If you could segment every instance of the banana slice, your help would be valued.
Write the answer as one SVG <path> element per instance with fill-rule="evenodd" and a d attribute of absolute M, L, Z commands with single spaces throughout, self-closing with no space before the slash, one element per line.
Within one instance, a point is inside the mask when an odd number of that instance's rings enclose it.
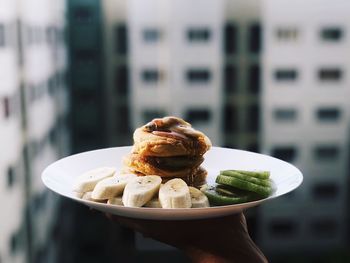
<path fill-rule="evenodd" d="M 84 194 L 85 193 L 73 191 L 73 195 L 78 198 L 82 198 Z"/>
<path fill-rule="evenodd" d="M 85 200 L 97 202 L 102 203 L 106 203 L 106 200 L 99 199 L 95 199 L 91 197 L 92 193 L 90 190 L 89 192 L 85 192 L 81 198 Z"/>
<path fill-rule="evenodd" d="M 159 197 L 155 197 L 153 198 L 144 205 L 145 207 L 154 208 L 162 208 L 162 207 L 158 198 Z"/>
<path fill-rule="evenodd" d="M 123 206 L 122 197 L 123 196 L 118 196 L 116 197 L 115 197 L 108 199 L 107 204 L 114 205 L 118 205 Z"/>
<path fill-rule="evenodd" d="M 209 207 L 209 202 L 207 196 L 198 189 L 194 187 L 189 186 L 189 189 L 191 198 L 192 208 Z"/>
<path fill-rule="evenodd" d="M 187 185 L 183 180 L 179 178 L 175 178 L 175 179 L 170 180 L 160 187 L 159 194 L 159 198 L 162 208 L 190 208 L 191 206 L 191 199 L 189 189 Z"/>
<path fill-rule="evenodd" d="M 148 176 L 139 176 L 131 180 L 125 187 L 122 199 L 124 206 L 131 207 L 140 207 L 144 205 L 153 198 L 154 195 L 158 192 L 161 182 L 161 177 L 154 175 L 150 175 Z"/>
<path fill-rule="evenodd" d="M 110 177 L 108 177 L 98 182 L 92 192 L 92 198 L 97 199 L 109 199 L 122 194 L 125 187 L 128 182 L 137 177 L 135 174 L 125 174 L 116 176 Z"/>
<path fill-rule="evenodd" d="M 73 188 L 73 191 L 82 193 L 90 191 L 92 191 L 97 183 L 101 180 L 105 178 L 113 176 L 115 173 L 115 168 L 111 167 L 99 167 L 101 168 L 94 169 L 86 172 L 78 177 Z"/>

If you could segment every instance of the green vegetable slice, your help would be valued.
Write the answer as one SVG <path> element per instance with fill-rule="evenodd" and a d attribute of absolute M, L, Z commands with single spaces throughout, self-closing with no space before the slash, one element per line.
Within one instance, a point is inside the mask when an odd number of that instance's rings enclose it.
<path fill-rule="evenodd" d="M 268 179 L 270 176 L 270 172 L 268 171 L 253 171 L 237 170 L 223 170 L 225 171 L 221 171 L 220 174 L 224 174 L 231 171 L 236 172 L 253 177 L 259 178 L 262 179 Z"/>
<path fill-rule="evenodd" d="M 235 171 L 231 170 L 229 171 L 221 171 L 220 174 L 225 176 L 229 176 L 233 177 L 250 182 L 258 185 L 270 187 L 271 185 L 271 183 L 269 179 L 262 179 L 245 174 Z"/>
<path fill-rule="evenodd" d="M 263 186 L 259 185 L 230 176 L 219 175 L 216 179 L 216 183 L 221 184 L 227 185 L 229 186 L 236 187 L 243 190 L 254 192 L 258 194 L 263 197 L 266 197 L 270 195 L 272 191 L 272 188 L 270 187 Z"/>
<path fill-rule="evenodd" d="M 211 205 L 218 205 L 216 206 L 229 205 L 243 203 L 248 202 L 252 200 L 252 197 L 249 195 L 238 196 L 234 196 L 224 195 L 219 193 L 213 189 L 208 189 L 204 191 L 204 193 L 208 198 L 209 201 Z"/>

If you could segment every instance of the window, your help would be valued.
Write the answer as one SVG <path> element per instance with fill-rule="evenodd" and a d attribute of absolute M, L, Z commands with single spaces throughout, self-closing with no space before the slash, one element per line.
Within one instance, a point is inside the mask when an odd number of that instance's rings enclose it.
<path fill-rule="evenodd" d="M 249 41 L 248 39 L 249 47 L 249 51 L 253 53 L 257 53 L 260 51 L 261 45 L 261 28 L 259 24 L 257 23 L 255 23 L 251 25 L 249 29 Z"/>
<path fill-rule="evenodd" d="M 32 27 L 30 26 L 25 26 L 26 39 L 27 45 L 29 45 L 33 44 L 34 40 L 34 31 Z"/>
<path fill-rule="evenodd" d="M 275 109 L 273 113 L 274 114 L 274 118 L 279 121 L 294 121 L 297 117 L 297 111 L 294 109 L 290 109 L 286 108 L 284 109 Z"/>
<path fill-rule="evenodd" d="M 119 120 L 118 118 L 118 129 L 120 133 L 127 134 L 130 132 L 129 117 L 129 110 L 127 105 L 121 105 L 120 107 L 119 105 L 118 111 L 119 115 L 118 113 Z"/>
<path fill-rule="evenodd" d="M 77 60 L 77 62 L 80 66 L 85 65 L 91 65 L 96 63 L 97 58 L 97 54 L 95 50 L 77 50 L 75 55 Z"/>
<path fill-rule="evenodd" d="M 288 28 L 277 28 L 275 32 L 276 33 L 276 37 L 280 40 L 289 41 L 293 41 L 297 40 L 298 36 L 298 30 L 295 28 L 292 27 Z"/>
<path fill-rule="evenodd" d="M 254 94 L 258 94 L 260 90 L 260 69 L 259 65 L 255 64 L 249 67 L 249 74 L 247 82 L 248 82 L 249 87 L 249 91 Z"/>
<path fill-rule="evenodd" d="M 10 117 L 10 101 L 9 97 L 4 97 L 3 100 L 3 106 L 4 116 L 6 119 Z"/>
<path fill-rule="evenodd" d="M 296 223 L 290 220 L 279 220 L 275 222 L 272 221 L 269 226 L 269 229 L 272 235 L 277 236 L 288 236 L 292 235 L 296 233 Z"/>
<path fill-rule="evenodd" d="M 225 31 L 224 38 L 225 36 L 224 45 L 225 43 L 224 47 L 226 54 L 232 54 L 237 52 L 237 45 L 238 41 L 237 38 L 238 36 L 237 31 L 237 27 L 233 24 L 226 24 L 225 27 Z"/>
<path fill-rule="evenodd" d="M 190 123 L 194 124 L 195 125 L 198 123 L 208 122 L 209 121 L 211 117 L 211 113 L 209 110 L 205 109 L 189 109 L 186 114 L 186 120 Z"/>
<path fill-rule="evenodd" d="M 36 26 L 38 27 L 34 27 L 33 29 L 34 35 L 34 43 L 37 43 L 38 44 L 42 42 L 44 38 L 43 31 L 40 27 Z"/>
<path fill-rule="evenodd" d="M 6 46 L 5 45 L 5 26 L 2 24 L 0 24 L 0 47 Z"/>
<path fill-rule="evenodd" d="M 14 169 L 11 165 L 9 168 L 8 166 L 7 173 L 7 185 L 10 189 L 13 185 L 15 180 L 15 176 Z"/>
<path fill-rule="evenodd" d="M 250 144 L 247 149 L 248 151 L 255 152 L 259 153 L 260 152 L 259 147 L 260 146 L 256 143 L 252 143 L 254 144 Z"/>
<path fill-rule="evenodd" d="M 291 146 L 285 146 L 281 147 L 275 147 L 272 151 L 272 155 L 277 158 L 281 159 L 288 162 L 293 162 L 296 158 L 297 152 L 295 148 Z"/>
<path fill-rule="evenodd" d="M 315 146 L 314 153 L 315 156 L 319 161 L 335 160 L 339 157 L 339 149 L 337 146 L 331 145 L 320 145 L 316 147 Z"/>
<path fill-rule="evenodd" d="M 56 88 L 58 88 L 55 76 L 53 74 L 48 80 L 48 85 L 47 83 L 48 87 L 49 93 L 52 97 L 55 93 Z"/>
<path fill-rule="evenodd" d="M 187 31 L 187 37 L 189 41 L 194 42 L 202 42 L 207 41 L 210 39 L 211 35 L 211 33 L 209 29 L 207 28 L 192 28 Z"/>
<path fill-rule="evenodd" d="M 225 82 L 225 89 L 227 93 L 233 93 L 237 88 L 237 74 L 236 67 L 232 65 L 226 65 L 225 68 L 224 76 Z"/>
<path fill-rule="evenodd" d="M 46 39 L 47 43 L 52 44 L 54 44 L 56 40 L 56 28 L 54 26 L 50 26 L 46 28 Z"/>
<path fill-rule="evenodd" d="M 312 232 L 312 235 L 316 238 L 329 238 L 335 235 L 335 233 L 337 229 L 337 225 L 335 220 L 334 219 L 326 218 L 318 218 L 312 222 L 311 223 L 310 228 Z"/>
<path fill-rule="evenodd" d="M 315 200 L 335 199 L 337 197 L 339 190 L 338 186 L 335 183 L 331 182 L 327 182 L 323 183 L 319 183 L 315 185 L 314 186 L 312 189 L 312 193 L 314 197 Z"/>
<path fill-rule="evenodd" d="M 166 111 L 163 109 L 151 109 L 149 110 L 145 110 L 143 113 L 143 117 L 144 123 L 147 123 L 151 121 L 155 118 L 162 118 L 162 117 L 167 115 Z"/>
<path fill-rule="evenodd" d="M 238 128 L 238 120 L 237 107 L 236 107 L 232 105 L 226 105 L 224 109 L 224 117 L 223 121 L 224 129 L 225 132 L 232 132 L 237 130 Z"/>
<path fill-rule="evenodd" d="M 156 69 L 145 69 L 147 70 L 143 70 L 141 74 L 144 82 L 152 83 L 157 82 L 163 78 L 163 73 Z"/>
<path fill-rule="evenodd" d="M 156 42 L 160 39 L 161 35 L 159 30 L 158 29 L 150 28 L 149 29 L 145 29 L 143 32 L 143 38 L 145 42 Z"/>
<path fill-rule="evenodd" d="M 321 121 L 328 122 L 332 122 L 336 121 L 340 118 L 341 114 L 340 110 L 337 108 L 322 108 L 317 110 L 317 118 Z"/>
<path fill-rule="evenodd" d="M 259 121 L 259 110 L 260 110 L 258 105 L 252 105 L 248 108 L 248 112 L 247 127 L 248 131 L 253 132 L 257 132 L 259 129 L 260 124 Z"/>
<path fill-rule="evenodd" d="M 343 30 L 337 27 L 326 27 L 328 28 L 324 28 L 320 31 L 320 35 L 323 40 L 331 42 L 332 41 L 338 41 L 342 38 L 343 34 Z"/>
<path fill-rule="evenodd" d="M 12 254 L 14 254 L 16 251 L 18 247 L 18 237 L 17 233 L 12 233 L 12 234 L 9 241 L 10 242 L 9 246 Z"/>
<path fill-rule="evenodd" d="M 277 69 L 274 75 L 276 80 L 279 81 L 294 81 L 296 80 L 298 76 L 298 72 L 294 69 Z"/>
<path fill-rule="evenodd" d="M 115 78 L 115 82 L 116 92 L 119 94 L 126 95 L 128 90 L 129 78 L 128 73 L 128 69 L 126 65 L 122 65 L 117 67 Z"/>
<path fill-rule="evenodd" d="M 209 81 L 211 77 L 210 71 L 207 69 L 190 69 L 189 71 L 188 69 L 186 76 L 187 76 L 187 80 L 191 83 L 205 83 Z"/>
<path fill-rule="evenodd" d="M 319 70 L 318 75 L 319 79 L 323 81 L 339 81 L 342 77 L 342 70 L 341 70 L 338 68 L 324 68 Z"/>
<path fill-rule="evenodd" d="M 51 145 L 55 145 L 57 141 L 58 137 L 58 129 L 56 126 L 54 127 L 51 129 L 50 129 L 49 133 L 48 137 L 49 135 L 49 140 Z"/>
<path fill-rule="evenodd" d="M 227 148 L 231 148 L 234 149 L 239 147 L 235 146 L 237 145 L 232 142 L 225 142 L 225 145 L 224 143 L 223 147 Z"/>
<path fill-rule="evenodd" d="M 127 54 L 128 50 L 127 49 L 128 44 L 127 35 L 127 29 L 125 24 L 121 24 L 117 26 L 115 30 L 115 49 L 116 53 L 123 55 Z"/>
<path fill-rule="evenodd" d="M 92 21 L 93 12 L 92 12 L 91 8 L 85 6 L 82 6 L 74 8 L 73 13 L 75 22 L 82 23 L 87 23 Z"/>

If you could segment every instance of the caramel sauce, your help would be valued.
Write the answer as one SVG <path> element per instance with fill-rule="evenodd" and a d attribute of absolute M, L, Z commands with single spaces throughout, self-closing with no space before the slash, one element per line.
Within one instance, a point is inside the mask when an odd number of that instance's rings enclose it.
<path fill-rule="evenodd" d="M 203 136 L 202 132 L 197 131 L 191 127 L 191 125 L 183 120 L 175 117 L 166 117 L 161 119 L 155 119 L 148 123 L 144 127 L 144 131 L 152 133 L 156 135 L 178 139 L 196 139 L 201 136 Z"/>

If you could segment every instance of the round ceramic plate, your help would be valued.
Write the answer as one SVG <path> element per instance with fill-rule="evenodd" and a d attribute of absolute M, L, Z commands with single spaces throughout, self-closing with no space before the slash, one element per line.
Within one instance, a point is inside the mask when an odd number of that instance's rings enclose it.
<path fill-rule="evenodd" d="M 241 211 L 285 194 L 294 190 L 302 183 L 303 178 L 302 174 L 297 168 L 290 164 L 281 160 L 265 155 L 245 151 L 226 148 L 212 147 L 205 155 L 205 160 L 202 166 L 207 169 L 208 173 L 207 181 L 210 185 L 215 183 L 215 179 L 220 170 L 230 169 L 253 170 L 269 170 L 275 187 L 273 194 L 269 197 L 261 200 L 233 205 L 204 208 L 171 209 L 153 208 L 133 208 L 94 202 L 85 200 L 75 197 L 72 188 L 75 178 L 85 171 L 103 166 L 109 166 L 116 167 L 117 171 L 121 169 L 122 165 L 122 158 L 131 151 L 131 147 L 116 147 L 86 152 L 70 156 L 57 161 L 46 168 L 42 175 L 42 180 L 47 187 L 60 195 L 67 197 L 84 204 L 94 209 L 107 213 L 129 217 L 145 219 L 172 220 L 184 220 L 206 218 L 222 216 L 237 213 Z"/>

